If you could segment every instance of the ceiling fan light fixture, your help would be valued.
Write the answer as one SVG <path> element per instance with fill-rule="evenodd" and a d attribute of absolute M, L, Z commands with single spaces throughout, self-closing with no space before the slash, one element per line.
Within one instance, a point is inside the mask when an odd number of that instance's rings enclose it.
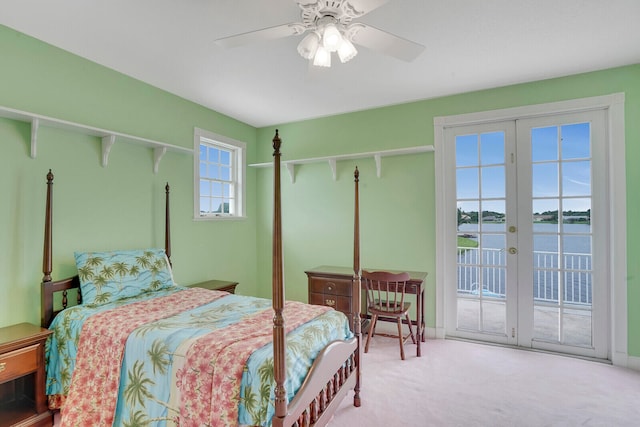
<path fill-rule="evenodd" d="M 332 52 L 337 51 L 343 40 L 341 35 L 335 24 L 329 23 L 324 26 L 323 35 L 323 46 L 327 51 Z"/>
<path fill-rule="evenodd" d="M 304 58 L 308 60 L 313 58 L 317 50 L 320 43 L 320 37 L 314 30 L 304 37 L 302 41 L 298 45 L 297 49 L 299 54 Z"/>
<path fill-rule="evenodd" d="M 356 56 L 358 52 L 354 45 L 346 38 L 344 36 L 342 42 L 337 51 L 339 58 L 342 63 L 345 63 L 352 59 Z"/>
<path fill-rule="evenodd" d="M 321 45 L 317 49 L 314 58 L 313 65 L 323 67 L 331 67 L 331 53 Z"/>

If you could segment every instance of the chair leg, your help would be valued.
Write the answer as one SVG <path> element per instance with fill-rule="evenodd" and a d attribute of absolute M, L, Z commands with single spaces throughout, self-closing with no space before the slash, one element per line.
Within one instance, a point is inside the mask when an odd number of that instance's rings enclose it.
<path fill-rule="evenodd" d="M 364 351 L 366 353 L 368 352 L 370 340 L 374 332 L 376 324 L 377 318 L 378 316 L 374 314 L 372 318 L 371 324 L 370 324 Z"/>
<path fill-rule="evenodd" d="M 402 329 L 402 321 L 400 317 L 397 317 L 398 334 L 400 346 L 401 359 L 405 361 L 404 345 L 404 341 Z"/>
<path fill-rule="evenodd" d="M 411 320 L 408 314 L 406 316 L 406 321 L 407 319 L 410 334 L 413 344 L 416 344 L 416 338 L 415 338 L 412 326 Z"/>

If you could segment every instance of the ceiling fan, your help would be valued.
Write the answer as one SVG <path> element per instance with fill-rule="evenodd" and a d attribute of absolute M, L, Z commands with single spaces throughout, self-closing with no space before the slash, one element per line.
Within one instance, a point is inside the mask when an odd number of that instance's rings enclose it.
<path fill-rule="evenodd" d="M 335 51 L 343 64 L 358 54 L 354 44 L 409 62 L 416 58 L 424 49 L 423 45 L 397 36 L 363 23 L 353 21 L 388 2 L 390 0 L 295 0 L 301 9 L 302 22 L 290 23 L 222 38 L 215 41 L 217 45 L 229 48 L 266 40 L 270 40 L 307 33 L 297 47 L 299 53 L 304 59 L 312 60 L 315 66 L 331 67 L 331 53 Z"/>

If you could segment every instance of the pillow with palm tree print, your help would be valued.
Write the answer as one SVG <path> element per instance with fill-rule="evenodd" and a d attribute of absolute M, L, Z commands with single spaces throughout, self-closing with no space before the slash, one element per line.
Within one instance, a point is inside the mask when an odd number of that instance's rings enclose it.
<path fill-rule="evenodd" d="M 135 250 L 100 252 L 75 252 L 75 257 L 80 283 L 83 304 L 90 305 L 100 305 L 135 296 L 144 293 L 175 286 L 169 262 L 163 249 L 144 249 Z"/>

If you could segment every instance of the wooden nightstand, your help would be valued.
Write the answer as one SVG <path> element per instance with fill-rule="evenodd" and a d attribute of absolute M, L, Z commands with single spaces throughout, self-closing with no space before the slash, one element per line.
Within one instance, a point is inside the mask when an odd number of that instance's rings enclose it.
<path fill-rule="evenodd" d="M 187 287 L 196 287 L 208 289 L 212 290 L 216 290 L 225 291 L 233 294 L 235 293 L 235 289 L 238 284 L 238 282 L 227 281 L 223 280 L 209 280 L 189 285 Z"/>
<path fill-rule="evenodd" d="M 52 331 L 27 323 L 22 323 L 0 329 L 0 427 L 16 426 L 25 427 L 36 427 L 53 426 L 52 413 L 48 410 L 45 389 L 44 343 Z"/>

